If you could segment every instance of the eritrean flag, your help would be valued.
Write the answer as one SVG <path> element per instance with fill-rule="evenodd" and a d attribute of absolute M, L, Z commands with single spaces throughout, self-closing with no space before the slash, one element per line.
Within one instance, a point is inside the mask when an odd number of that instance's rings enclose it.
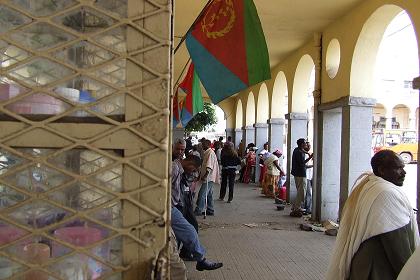
<path fill-rule="evenodd" d="M 250 86 L 271 78 L 268 51 L 260 21 L 253 0 L 213 0 L 203 13 L 186 37 L 187 47 L 201 81 L 212 101 L 216 104 L 228 97 Z"/>
<path fill-rule="evenodd" d="M 200 82 L 193 63 L 190 63 L 187 74 L 182 82 L 180 83 L 179 88 L 186 93 L 186 97 L 183 103 L 181 113 L 181 123 L 184 128 L 196 113 L 202 112 L 204 108 Z"/>
<path fill-rule="evenodd" d="M 178 87 L 175 92 L 175 94 L 173 100 L 173 128 L 175 128 L 178 124 L 180 120 L 180 108 L 178 98 Z"/>

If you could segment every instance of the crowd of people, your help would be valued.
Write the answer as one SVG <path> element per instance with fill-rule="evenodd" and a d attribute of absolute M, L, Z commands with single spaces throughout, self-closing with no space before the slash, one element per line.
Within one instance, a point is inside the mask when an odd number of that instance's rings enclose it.
<path fill-rule="evenodd" d="M 251 183 L 257 183 L 261 188 L 261 193 L 267 197 L 274 198 L 277 203 L 284 203 L 285 198 L 284 196 L 285 192 L 286 172 L 283 166 L 283 154 L 281 150 L 277 149 L 271 153 L 269 150 L 269 144 L 265 143 L 261 149 L 257 148 L 254 143 L 249 143 L 245 148 L 242 141 L 238 147 L 238 154 L 242 156 L 239 181 L 246 184 Z M 293 206 L 290 215 L 293 217 L 300 217 L 305 214 L 311 214 L 312 206 L 312 172 L 313 162 L 312 164 L 313 154 L 310 152 L 311 146 L 309 142 L 302 138 L 297 140 L 297 146 L 294 150 L 292 156 L 292 167 L 291 172 L 296 186 L 297 194 L 296 198 L 293 202 Z M 259 178 L 256 178 L 256 168 L 260 169 Z"/>
<path fill-rule="evenodd" d="M 327 274 L 327 279 L 351 279 L 397 279 L 405 280 L 418 279 L 420 254 L 416 248 L 420 243 L 415 213 L 401 187 L 405 178 L 404 163 L 398 155 L 388 149 L 375 154 L 371 161 L 373 173 L 364 173 L 357 181 L 345 205 L 341 216 L 339 232 Z M 172 201 L 171 224 L 177 243 L 172 251 L 176 256 L 171 259 L 171 279 L 186 279 L 185 266 L 181 259 L 197 261 L 196 270 L 216 270 L 224 265 L 220 262 L 213 262 L 205 259 L 205 249 L 199 242 L 197 216 L 215 215 L 213 192 L 215 184 L 221 183 L 219 200 L 224 201 L 228 187 L 227 204 L 233 200 L 236 174 L 240 169 L 239 181 L 246 183 L 254 182 L 260 185 L 262 194 L 281 202 L 285 198 L 281 195 L 286 173 L 283 167 L 283 156 L 280 149 L 270 152 L 268 142 L 260 150 L 251 142 L 245 148 L 243 141 L 236 150 L 230 136 L 225 143 L 221 137 L 217 142 L 202 138 L 197 145 L 192 145 L 191 138 L 176 140 L 173 149 L 172 178 Z M 291 172 L 296 188 L 296 196 L 289 216 L 298 217 L 311 212 L 313 155 L 310 143 L 301 137 L 296 141 L 297 146 L 293 151 L 291 159 Z M 194 196 L 198 192 L 196 204 L 194 210 Z M 256 178 L 256 168 L 260 170 L 260 176 Z"/>

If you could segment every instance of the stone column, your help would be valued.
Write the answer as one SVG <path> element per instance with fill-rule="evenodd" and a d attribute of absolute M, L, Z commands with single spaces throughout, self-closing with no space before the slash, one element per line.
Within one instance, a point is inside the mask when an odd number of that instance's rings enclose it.
<path fill-rule="evenodd" d="M 225 141 L 227 141 L 227 138 L 230 136 L 232 138 L 232 142 L 235 143 L 235 129 L 231 128 L 226 128 L 225 130 L 226 134 Z"/>
<path fill-rule="evenodd" d="M 254 143 L 255 145 L 255 128 L 252 126 L 244 126 L 243 129 L 243 138 L 245 147 L 250 143 Z"/>
<path fill-rule="evenodd" d="M 263 145 L 268 141 L 268 124 L 266 123 L 256 123 L 255 125 L 254 123 L 255 131 L 255 143 L 258 148 L 257 154 L 257 158 L 255 174 L 255 181 L 258 185 L 260 174 L 260 170 L 258 153 L 263 149 Z"/>
<path fill-rule="evenodd" d="M 279 149 L 283 151 L 284 149 L 283 144 L 284 146 L 284 131 L 285 119 L 277 118 L 273 118 L 269 120 L 268 119 L 269 129 L 268 127 L 269 133 L 268 131 L 269 135 L 268 137 L 269 141 L 269 147 L 270 151 L 274 151 L 275 149 Z"/>
<path fill-rule="evenodd" d="M 373 114 L 373 108 L 376 104 L 376 100 L 368 98 L 352 97 L 347 97 L 348 101 L 342 110 L 342 125 L 341 148 L 341 159 L 340 198 L 340 216 L 342 211 L 344 204 L 355 181 L 363 172 L 371 170 L 370 161 L 372 154 L 371 143 L 372 139 L 371 130 L 371 122 Z"/>
<path fill-rule="evenodd" d="M 291 174 L 291 163 L 293 151 L 297 146 L 296 141 L 300 138 L 307 138 L 307 113 L 290 113 L 285 116 L 288 121 L 288 126 L 287 157 L 287 201 L 291 202 L 295 199 L 296 195 L 296 188 L 293 176 Z"/>
<path fill-rule="evenodd" d="M 316 198 L 314 202 L 313 213 L 315 220 L 324 221 L 329 219 L 333 221 L 337 221 L 339 210 L 340 186 L 341 143 L 341 133 L 342 115 L 341 108 L 322 111 L 319 115 L 319 129 L 317 133 L 320 148 L 315 156 L 317 160 L 317 171 L 319 175 L 313 193 L 316 193 Z M 322 110 L 322 106 L 318 107 Z"/>
<path fill-rule="evenodd" d="M 184 137 L 185 129 L 183 128 L 173 128 L 172 137 L 172 142 L 173 144 L 176 139 L 183 139 Z"/>
<path fill-rule="evenodd" d="M 242 141 L 243 135 L 243 130 L 241 129 L 235 129 L 234 134 L 235 132 L 234 138 L 234 142 L 236 150 L 239 146 L 241 139 Z"/>
<path fill-rule="evenodd" d="M 255 133 L 255 143 L 258 148 L 262 148 L 264 144 L 268 141 L 268 124 L 266 123 L 256 123 L 255 125 L 254 123 Z"/>

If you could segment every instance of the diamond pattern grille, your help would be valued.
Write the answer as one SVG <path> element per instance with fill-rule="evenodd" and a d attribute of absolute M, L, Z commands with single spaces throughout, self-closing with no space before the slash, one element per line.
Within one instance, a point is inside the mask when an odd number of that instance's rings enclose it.
<path fill-rule="evenodd" d="M 28 48 L 34 50 L 42 50 L 52 48 L 62 44 L 75 38 L 74 36 L 69 34 L 58 28 L 57 28 L 50 24 L 42 22 L 38 22 L 31 25 L 18 30 L 10 34 L 10 38 L 15 42 L 18 42 Z"/>
<path fill-rule="evenodd" d="M 170 70 L 170 1 L 150 0 L 0 0 L 0 263 L 1 279 L 11 277 L 15 279 L 146 279 L 158 252 L 165 247 L 168 233 L 168 208 L 167 203 Z"/>

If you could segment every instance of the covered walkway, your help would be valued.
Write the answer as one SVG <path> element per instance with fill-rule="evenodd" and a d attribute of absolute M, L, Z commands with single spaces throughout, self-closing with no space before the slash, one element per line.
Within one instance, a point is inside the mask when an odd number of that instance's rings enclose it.
<path fill-rule="evenodd" d="M 219 270 L 207 272 L 199 272 L 195 270 L 195 262 L 186 262 L 188 270 L 188 279 L 192 280 L 251 279 L 277 280 L 286 279 L 322 279 L 327 266 L 331 250 L 336 237 L 327 236 L 319 232 L 306 232 L 298 230 L 303 218 L 292 218 L 288 215 L 290 211 L 290 206 L 283 211 L 277 211 L 273 200 L 262 197 L 255 185 L 236 183 L 235 188 L 235 197 L 231 204 L 215 200 L 216 216 L 198 219 L 201 225 L 200 239 L 208 251 L 207 255 L 208 259 L 215 259 L 224 263 L 224 267 Z M 218 197 L 219 187 L 215 188 L 215 197 Z"/>

